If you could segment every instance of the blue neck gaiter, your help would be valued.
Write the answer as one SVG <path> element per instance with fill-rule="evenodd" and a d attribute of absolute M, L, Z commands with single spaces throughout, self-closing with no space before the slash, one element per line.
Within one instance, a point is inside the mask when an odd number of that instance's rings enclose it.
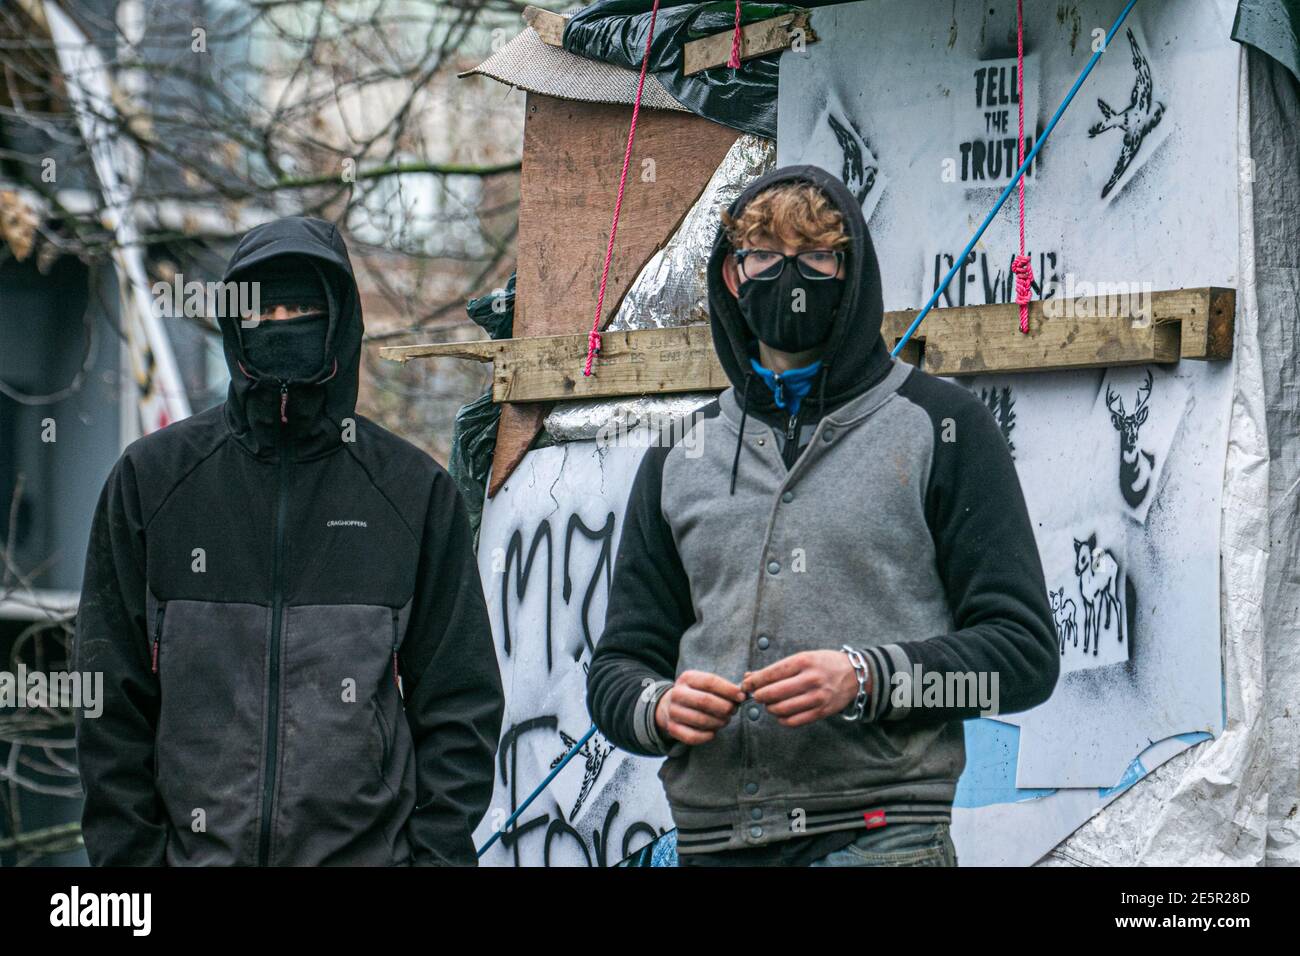
<path fill-rule="evenodd" d="M 818 360 L 808 366 L 777 373 L 764 367 L 756 360 L 751 357 L 750 362 L 752 367 L 773 394 L 775 404 L 792 415 L 797 414 L 803 398 L 810 392 L 815 377 L 822 367 L 822 361 Z"/>

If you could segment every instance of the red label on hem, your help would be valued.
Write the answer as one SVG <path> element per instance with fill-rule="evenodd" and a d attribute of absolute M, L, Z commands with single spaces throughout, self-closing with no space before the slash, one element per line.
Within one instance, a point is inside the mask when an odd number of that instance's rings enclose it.
<path fill-rule="evenodd" d="M 870 829 L 881 827 L 886 825 L 886 814 L 882 809 L 877 811 L 871 811 L 864 813 L 864 820 L 867 828 Z"/>

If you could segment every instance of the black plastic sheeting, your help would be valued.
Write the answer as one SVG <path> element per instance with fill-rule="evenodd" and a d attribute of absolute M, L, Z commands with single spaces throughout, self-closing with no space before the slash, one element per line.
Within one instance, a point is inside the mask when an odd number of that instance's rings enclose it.
<path fill-rule="evenodd" d="M 779 52 L 743 62 L 739 70 L 720 65 L 687 77 L 682 75 L 685 42 L 735 28 L 735 0 L 695 4 L 686 0 L 662 0 L 657 16 L 648 67 L 675 99 L 692 112 L 731 128 L 771 138 L 776 137 Z M 564 49 L 575 54 L 639 71 L 650 25 L 652 3 L 647 0 L 599 0 L 571 16 L 563 34 Z M 800 9 L 803 5 L 746 2 L 741 5 L 742 24 L 764 20 Z"/>
<path fill-rule="evenodd" d="M 1232 34 L 1232 39 L 1256 48 L 1279 62 L 1300 81 L 1300 0 L 1240 0 Z"/>
<path fill-rule="evenodd" d="M 500 412 L 499 406 L 494 403 L 490 389 L 483 396 L 460 408 L 455 419 L 448 465 L 449 473 L 465 500 L 471 528 L 476 547 Z M 467 304 L 468 316 L 495 340 L 512 337 L 516 276 L 512 273 L 504 289 L 470 300 Z"/>

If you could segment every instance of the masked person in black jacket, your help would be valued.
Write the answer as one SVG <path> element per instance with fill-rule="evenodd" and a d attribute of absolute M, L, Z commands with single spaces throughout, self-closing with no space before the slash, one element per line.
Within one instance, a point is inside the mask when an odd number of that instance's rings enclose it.
<path fill-rule="evenodd" d="M 474 865 L 471 834 L 489 804 L 503 705 L 502 688 L 463 502 L 448 474 L 423 452 L 355 413 L 363 329 L 359 296 L 344 242 L 333 224 L 295 216 L 251 230 L 238 245 L 224 278 L 257 290 L 261 318 L 219 317 L 231 380 L 227 402 L 144 438 L 128 447 L 108 478 L 93 521 L 74 647 L 77 670 L 103 672 L 106 693 L 101 716 L 78 715 L 78 758 L 85 796 L 84 841 L 92 864 Z"/>
<path fill-rule="evenodd" d="M 707 271 L 713 343 L 732 385 L 688 427 L 676 445 L 648 449 L 631 490 L 603 631 L 587 676 L 589 709 L 604 735 L 624 750 L 667 758 L 659 769 L 676 827 L 680 861 L 721 865 L 953 865 L 957 860 L 949 832 L 954 791 L 965 764 L 963 719 L 1023 710 L 1046 700 L 1058 677 L 1057 641 L 1035 539 L 1006 441 L 984 404 L 970 392 L 891 358 L 881 337 L 882 295 L 878 264 L 859 203 L 839 179 L 813 166 L 774 170 L 747 188 L 724 214 Z"/>

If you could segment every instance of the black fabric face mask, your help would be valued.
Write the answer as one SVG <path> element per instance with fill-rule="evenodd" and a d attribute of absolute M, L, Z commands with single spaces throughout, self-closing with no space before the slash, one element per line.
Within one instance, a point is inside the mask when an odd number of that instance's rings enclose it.
<path fill-rule="evenodd" d="M 302 381 L 320 372 L 325 360 L 325 349 L 329 323 L 327 315 L 314 313 L 280 320 L 264 320 L 242 331 L 245 355 L 258 372 L 282 381 Z"/>
<path fill-rule="evenodd" d="M 826 342 L 829 337 L 845 284 L 843 279 L 808 280 L 802 276 L 792 262 L 788 262 L 776 280 L 763 281 L 750 279 L 739 285 L 738 308 L 751 332 L 762 342 L 773 348 L 787 352 L 807 351 Z"/>

